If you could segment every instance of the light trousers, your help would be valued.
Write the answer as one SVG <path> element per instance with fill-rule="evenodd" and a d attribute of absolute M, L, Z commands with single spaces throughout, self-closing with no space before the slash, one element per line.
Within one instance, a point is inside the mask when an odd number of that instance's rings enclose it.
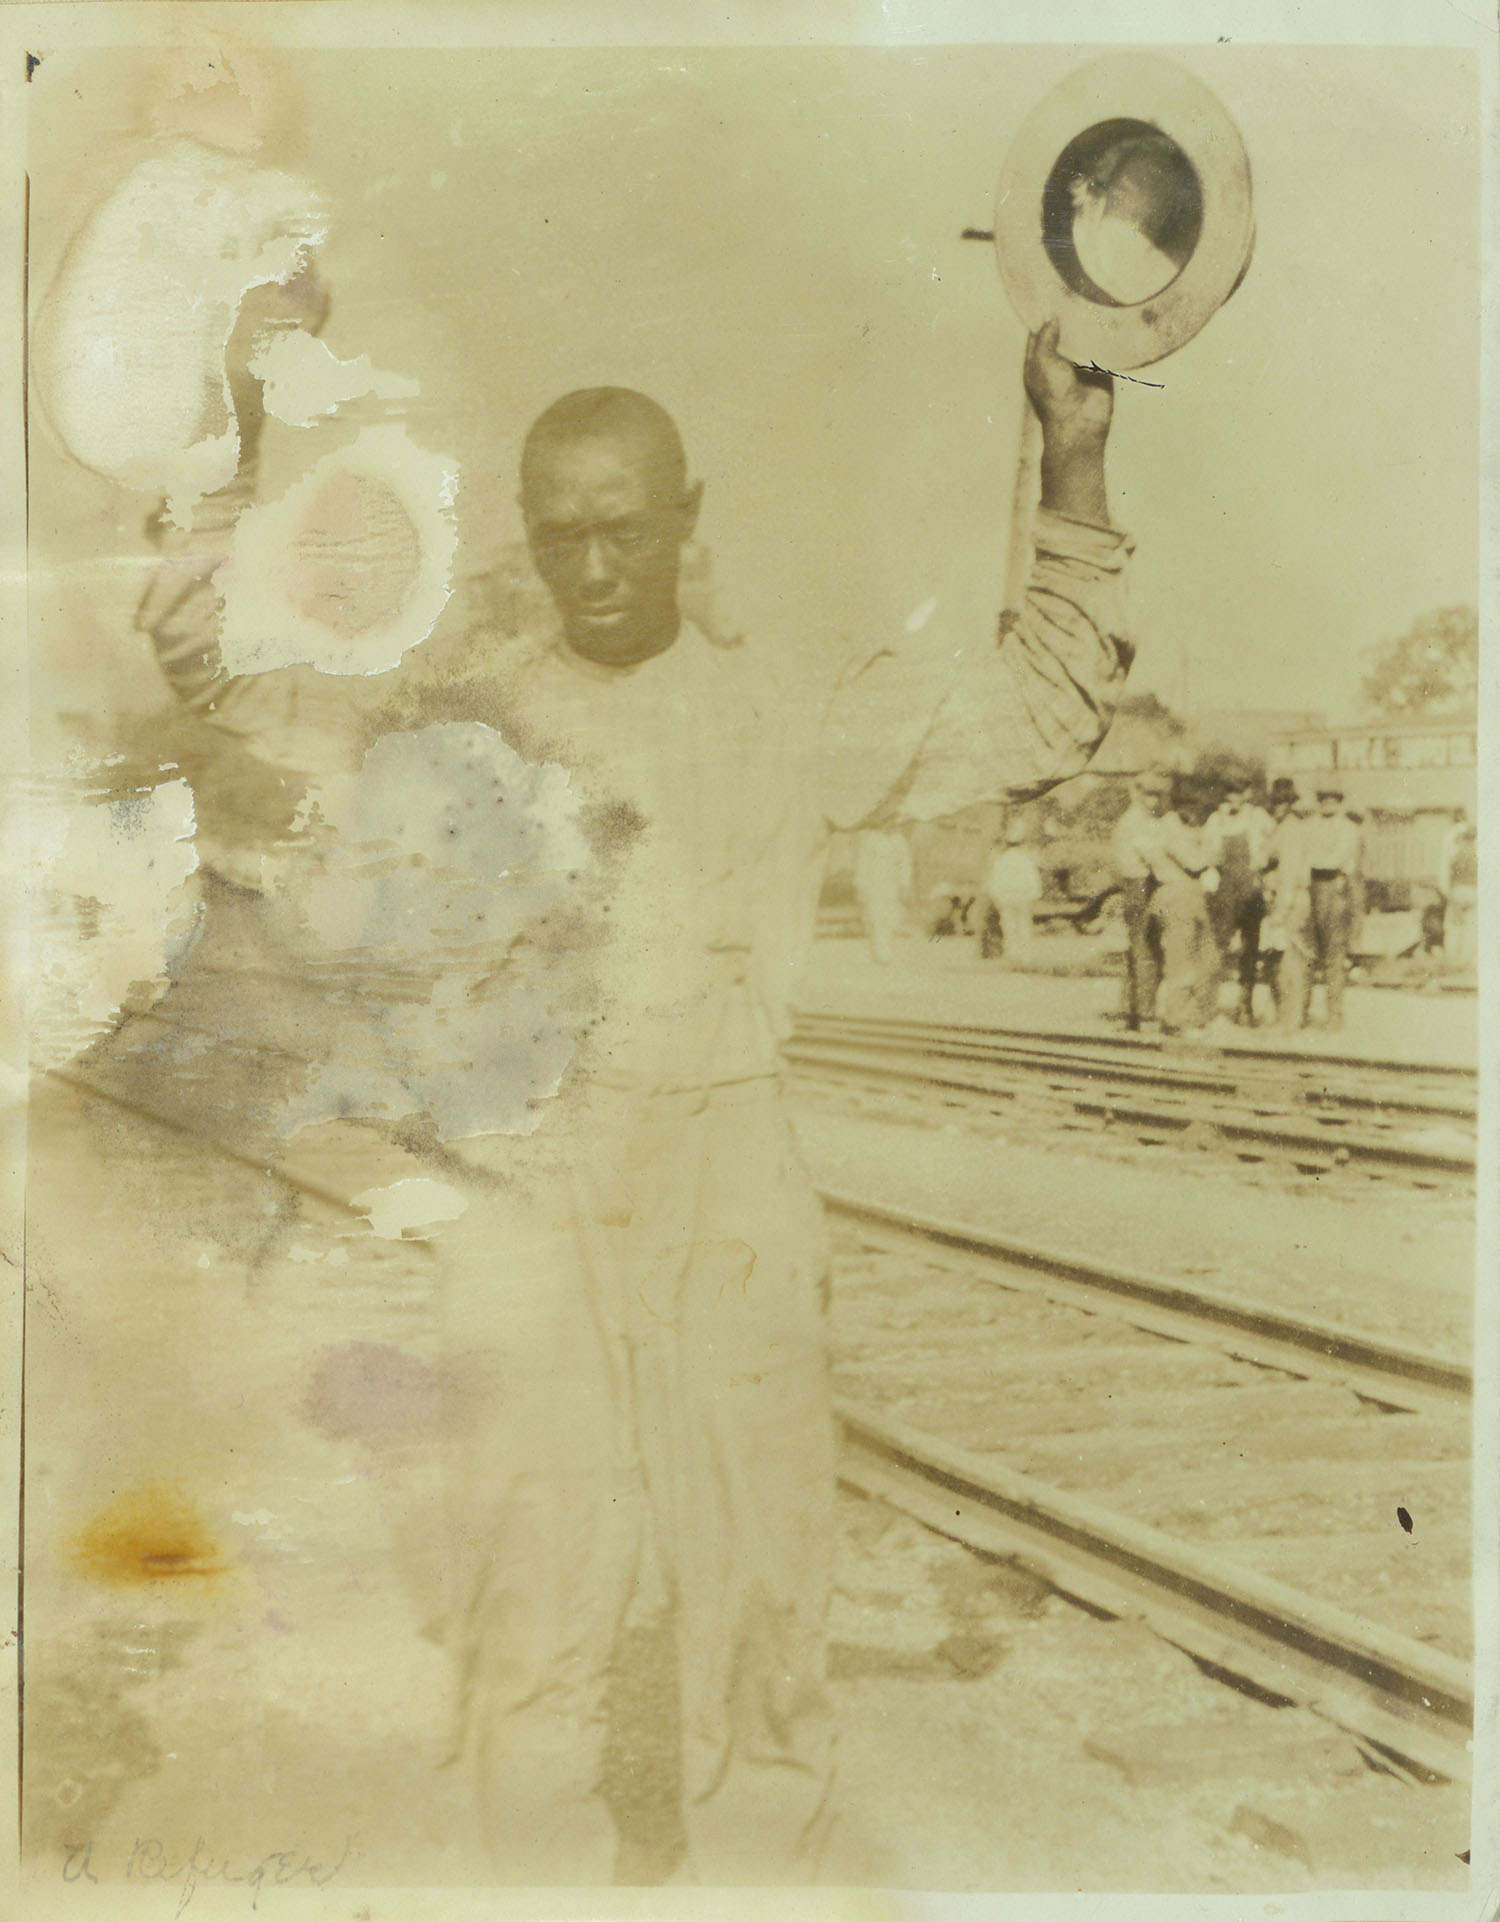
<path fill-rule="evenodd" d="M 770 1078 L 698 1093 L 641 1099 L 595 1094 L 586 1128 L 520 1195 L 504 1189 L 465 1216 L 463 1299 L 453 1320 L 458 1362 L 471 1370 L 477 1411 L 452 1501 L 463 1589 L 457 1614 L 464 1748 L 475 1771 L 497 1879 L 510 1883 L 608 1883 L 617 1871 L 619 1838 L 603 1780 L 615 1667 L 627 1645 L 674 1648 L 681 1737 L 680 1812 L 691 1877 L 706 1884 L 815 1882 L 832 1820 L 833 1723 L 823 1674 L 833 1529 L 834 1447 L 825 1350 L 822 1219 Z M 627 1624 L 666 1620 L 666 1637 L 627 1635 Z"/>

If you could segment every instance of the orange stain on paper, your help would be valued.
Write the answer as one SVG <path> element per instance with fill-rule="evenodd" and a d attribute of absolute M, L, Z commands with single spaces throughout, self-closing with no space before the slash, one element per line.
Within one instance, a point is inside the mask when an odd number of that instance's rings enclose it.
<path fill-rule="evenodd" d="M 73 1539 L 70 1558 L 75 1571 L 85 1578 L 109 1587 L 129 1587 L 172 1581 L 211 1582 L 225 1573 L 227 1565 L 222 1552 L 195 1505 L 173 1487 L 152 1481 L 122 1492 L 83 1527 Z"/>

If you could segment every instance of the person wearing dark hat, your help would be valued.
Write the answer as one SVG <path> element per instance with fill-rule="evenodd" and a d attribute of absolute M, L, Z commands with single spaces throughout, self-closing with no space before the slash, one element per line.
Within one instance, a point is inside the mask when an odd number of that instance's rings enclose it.
<path fill-rule="evenodd" d="M 1343 786 L 1336 776 L 1323 776 L 1317 784 L 1317 811 L 1302 823 L 1302 858 L 1307 868 L 1309 888 L 1308 938 L 1310 967 L 1302 992 L 1301 1026 L 1309 1025 L 1312 986 L 1320 974 L 1324 982 L 1327 1008 L 1326 1026 L 1334 1032 L 1342 1028 L 1345 978 L 1350 935 L 1357 905 L 1354 893 L 1361 866 L 1361 837 L 1357 824 L 1343 811 Z"/>
<path fill-rule="evenodd" d="M 1235 965 L 1238 993 L 1234 1019 L 1243 1025 L 1254 1026 L 1253 1000 L 1259 960 L 1261 927 L 1265 911 L 1263 876 L 1268 863 L 1273 823 L 1268 813 L 1253 802 L 1251 782 L 1234 775 L 1223 783 L 1221 801 L 1204 828 L 1204 838 L 1212 867 L 1218 872 L 1219 883 L 1209 900 L 1210 921 L 1218 950 L 1220 974 L 1229 968 L 1231 949 L 1238 943 Z"/>

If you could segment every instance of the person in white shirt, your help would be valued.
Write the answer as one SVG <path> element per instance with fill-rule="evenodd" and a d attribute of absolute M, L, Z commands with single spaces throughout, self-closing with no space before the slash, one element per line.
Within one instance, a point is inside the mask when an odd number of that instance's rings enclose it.
<path fill-rule="evenodd" d="M 1259 961 L 1261 923 L 1265 912 L 1263 881 L 1274 824 L 1266 811 L 1252 803 L 1250 782 L 1234 776 L 1225 783 L 1221 802 L 1204 827 L 1204 842 L 1210 865 L 1218 874 L 1218 884 L 1209 900 L 1209 916 L 1217 945 L 1221 973 L 1228 968 L 1232 948 L 1238 940 L 1236 1021 L 1246 1026 L 1254 1026 L 1253 1002 Z"/>
<path fill-rule="evenodd" d="M 909 844 L 904 833 L 872 829 L 860 833 L 856 842 L 853 883 L 872 957 L 877 964 L 886 965 L 892 960 L 895 938 L 905 918 L 912 880 L 912 865 Z"/>
<path fill-rule="evenodd" d="M 1343 785 L 1334 777 L 1324 777 L 1317 785 L 1317 811 L 1302 822 L 1301 854 L 1308 876 L 1309 913 L 1308 918 L 1309 968 L 1303 990 L 1301 1026 L 1310 1026 L 1312 988 L 1320 976 L 1325 984 L 1327 1028 L 1333 1032 L 1342 1029 L 1348 949 L 1356 907 L 1355 892 L 1361 870 L 1361 838 L 1358 827 L 1343 810 Z"/>
<path fill-rule="evenodd" d="M 1035 859 L 1026 845 L 1026 829 L 1022 820 L 1008 821 L 1003 844 L 996 849 L 986 871 L 983 887 L 985 908 L 981 924 L 987 941 L 991 912 L 998 923 L 1002 956 L 1011 966 L 1025 966 L 1031 958 L 1035 908 L 1042 894 L 1042 879 Z"/>
<path fill-rule="evenodd" d="M 611 1860 L 616 1830 L 598 1789 L 610 1694 L 628 1629 L 661 1625 L 678 1702 L 685 1871 L 705 1883 L 813 1881 L 831 1869 L 833 1721 L 823 1673 L 836 1460 L 828 1389 L 821 1216 L 781 1105 L 779 1047 L 831 830 L 894 833 L 986 799 L 1021 799 L 1079 771 L 1102 735 L 1127 660 L 1118 587 L 1127 544 L 1108 524 L 1101 458 L 1110 396 L 1039 337 L 1028 351 L 1028 383 L 1045 441 L 1033 571 L 1019 618 L 973 640 L 946 619 L 865 641 L 829 698 L 791 698 L 778 683 L 808 650 L 769 661 L 753 646 L 713 647 L 679 615 L 677 560 L 699 510 L 676 427 L 654 402 L 620 390 L 589 390 L 553 404 L 530 431 L 521 467 L 527 535 L 562 631 L 482 657 L 512 731 L 567 766 L 590 818 L 617 823 L 578 953 L 597 980 L 559 1116 L 538 1130 L 542 1172 L 469 1208 L 453 1239 L 471 1245 L 472 1326 L 458 1348 L 496 1383 L 461 1481 L 465 1585 L 451 1630 L 463 1675 L 464 1747 L 476 1767 L 484 1820 L 509 1879 L 598 1881 L 641 1871 Z M 498 1175 L 516 1166 L 512 1143 L 486 1150 Z"/>
<path fill-rule="evenodd" d="M 1155 1019 L 1157 998 L 1163 974 L 1162 928 L 1160 917 L 1152 913 L 1151 903 L 1158 884 L 1156 874 L 1171 783 L 1168 771 L 1149 767 L 1137 773 L 1132 782 L 1130 799 L 1112 834 L 1111 849 L 1121 895 L 1127 938 L 1123 1000 L 1125 1027 L 1133 1032 Z"/>
<path fill-rule="evenodd" d="M 1184 776 L 1174 783 L 1174 806 L 1162 818 L 1160 835 L 1152 852 L 1152 871 L 1157 884 L 1150 909 L 1160 924 L 1164 968 L 1161 997 L 1161 1021 L 1164 1034 L 1199 1035 L 1216 1014 L 1218 991 L 1218 954 L 1209 917 L 1209 897 L 1216 878 L 1204 833 L 1207 808 L 1192 778 Z"/>

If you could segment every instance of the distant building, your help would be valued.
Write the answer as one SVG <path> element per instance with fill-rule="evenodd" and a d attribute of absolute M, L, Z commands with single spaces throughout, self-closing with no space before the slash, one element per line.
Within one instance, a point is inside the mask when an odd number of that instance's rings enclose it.
<path fill-rule="evenodd" d="M 1196 750 L 1231 750 L 1251 760 L 1269 760 L 1274 743 L 1287 736 L 1325 728 L 1327 715 L 1322 711 L 1283 709 L 1231 708 L 1198 710 L 1184 717 L 1185 726 Z"/>
<path fill-rule="evenodd" d="M 1378 720 L 1339 726 L 1288 730 L 1272 741 L 1267 758 L 1268 776 L 1289 775 L 1307 801 L 1313 800 L 1319 775 L 1336 774 L 1344 791 L 1346 806 L 1364 816 L 1366 877 L 1387 891 L 1391 905 L 1406 905 L 1398 898 L 1414 884 L 1434 884 L 1440 870 L 1445 837 L 1457 808 L 1476 818 L 1477 723 L 1472 715 L 1446 719 Z"/>

